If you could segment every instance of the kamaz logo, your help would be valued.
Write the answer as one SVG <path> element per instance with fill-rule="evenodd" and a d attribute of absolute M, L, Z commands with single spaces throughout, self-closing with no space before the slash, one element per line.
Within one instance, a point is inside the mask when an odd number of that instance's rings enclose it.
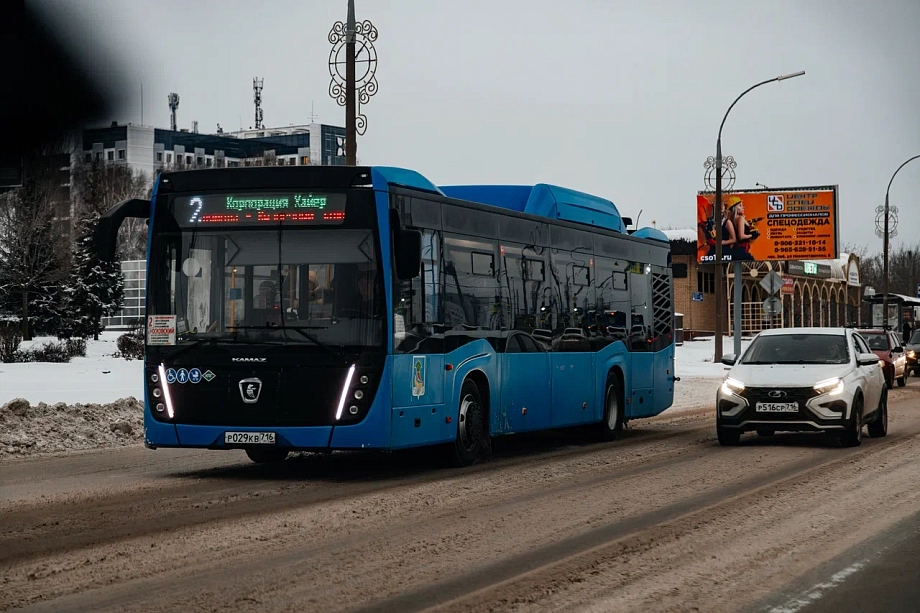
<path fill-rule="evenodd" d="M 231 358 L 232 362 L 251 362 L 262 363 L 267 361 L 267 358 L 263 357 L 235 357 Z"/>

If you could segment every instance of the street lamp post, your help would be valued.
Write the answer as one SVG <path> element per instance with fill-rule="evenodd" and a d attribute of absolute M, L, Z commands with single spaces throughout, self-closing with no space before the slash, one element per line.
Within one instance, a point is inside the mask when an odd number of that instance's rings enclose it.
<path fill-rule="evenodd" d="M 889 194 L 891 185 L 894 179 L 903 167 L 913 160 L 920 159 L 920 155 L 916 155 L 903 162 L 894 173 L 889 182 L 886 192 L 884 210 L 883 251 L 884 268 L 883 275 L 883 321 L 886 326 L 889 322 L 887 303 L 888 303 L 889 285 L 889 217 L 890 213 L 889 200 Z"/>
<path fill-rule="evenodd" d="M 345 149 L 346 165 L 356 165 L 357 134 L 356 123 L 356 95 L 355 72 L 355 15 L 354 0 L 349 0 L 345 36 L 346 60 L 346 88 Z"/>
<path fill-rule="evenodd" d="M 331 79 L 329 87 L 329 94 L 340 106 L 344 106 L 346 113 L 344 142 L 335 156 L 345 156 L 345 165 L 357 165 L 357 136 L 364 134 L 367 126 L 367 118 L 362 112 L 362 107 L 377 93 L 378 85 L 375 74 L 377 62 L 377 57 L 374 43 L 378 35 L 377 30 L 369 20 L 357 21 L 355 15 L 354 0 L 348 0 L 347 20 L 336 22 L 329 33 L 328 40 L 333 45 L 329 58 L 329 71 Z"/>
<path fill-rule="evenodd" d="M 724 116 L 719 129 L 716 150 L 715 171 L 716 179 L 714 219 L 718 221 L 719 227 L 716 233 L 716 262 L 715 281 L 716 303 L 715 348 L 714 362 L 721 360 L 723 347 L 722 338 L 722 307 L 725 302 L 722 254 L 722 235 L 721 228 L 723 223 L 722 192 L 722 166 L 721 135 L 726 120 L 731 110 L 742 97 L 754 89 L 763 85 L 805 75 L 805 70 L 799 72 L 783 75 L 757 83 L 740 94 L 729 107 Z M 742 306 L 737 298 L 734 304 L 735 313 L 734 348 L 736 356 L 740 354 L 741 346 L 740 315 Z M 734 273 L 737 297 L 741 281 L 742 266 L 740 261 L 734 263 Z"/>

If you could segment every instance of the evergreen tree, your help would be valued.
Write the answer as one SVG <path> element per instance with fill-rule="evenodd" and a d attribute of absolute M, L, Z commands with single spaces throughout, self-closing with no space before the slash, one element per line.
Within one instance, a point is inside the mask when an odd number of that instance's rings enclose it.
<path fill-rule="evenodd" d="M 64 290 L 60 321 L 59 336 L 84 337 L 92 336 L 96 341 L 104 328 L 100 319 L 113 315 L 122 308 L 124 291 L 124 277 L 117 262 L 101 262 L 96 256 L 97 250 L 95 233 L 100 217 L 97 212 L 88 216 L 80 225 L 81 232 L 72 259 L 70 275 Z"/>

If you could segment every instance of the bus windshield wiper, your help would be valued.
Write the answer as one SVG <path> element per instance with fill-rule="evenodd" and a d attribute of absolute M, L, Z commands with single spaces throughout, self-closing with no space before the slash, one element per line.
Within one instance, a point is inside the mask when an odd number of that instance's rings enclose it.
<path fill-rule="evenodd" d="M 217 343 L 218 337 L 208 337 L 195 340 L 187 346 L 183 347 L 175 353 L 168 357 L 172 361 L 176 359 L 183 354 L 191 349 L 199 346 L 206 343 L 213 344 Z"/>
<path fill-rule="evenodd" d="M 236 326 L 234 327 L 228 327 L 229 330 L 247 329 L 258 330 L 278 330 L 282 331 L 291 330 L 297 332 L 317 346 L 331 353 L 337 357 L 344 359 L 344 354 L 340 352 L 311 333 L 306 330 L 326 329 L 322 326 Z"/>
<path fill-rule="evenodd" d="M 188 351 L 203 344 L 209 344 L 214 345 L 219 342 L 223 342 L 247 344 L 275 344 L 280 345 L 284 343 L 257 341 L 236 337 L 229 339 L 217 336 L 203 338 L 197 339 L 184 346 L 175 353 L 168 357 L 171 361 L 176 359 L 183 354 Z"/>

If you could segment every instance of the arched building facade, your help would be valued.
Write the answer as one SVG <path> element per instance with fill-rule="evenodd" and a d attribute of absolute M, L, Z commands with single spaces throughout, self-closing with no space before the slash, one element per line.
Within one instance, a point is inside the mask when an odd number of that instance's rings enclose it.
<path fill-rule="evenodd" d="M 769 328 L 801 326 L 831 326 L 860 325 L 860 302 L 862 298 L 859 259 L 851 254 L 842 254 L 838 259 L 825 261 L 744 262 L 742 280 L 742 334 L 748 336 Z M 712 334 L 715 326 L 714 264 L 696 264 L 695 240 L 691 243 L 688 231 L 665 231 L 670 235 L 674 268 L 675 310 L 683 315 L 684 338 Z M 764 301 L 771 295 L 762 283 L 770 272 L 776 272 L 783 280 L 782 288 L 774 295 L 781 300 L 781 307 L 774 316 L 764 312 Z M 726 306 L 723 330 L 732 334 L 734 290 L 733 264 L 725 266 Z"/>

